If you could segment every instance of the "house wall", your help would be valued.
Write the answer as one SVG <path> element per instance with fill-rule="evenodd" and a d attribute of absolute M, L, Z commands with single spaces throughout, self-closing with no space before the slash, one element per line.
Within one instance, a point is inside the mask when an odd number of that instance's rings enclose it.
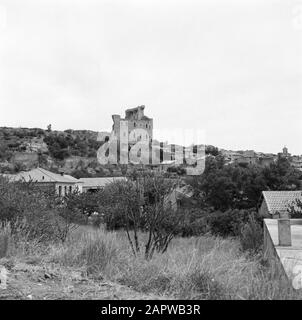
<path fill-rule="evenodd" d="M 266 219 L 263 221 L 264 227 L 264 239 L 263 256 L 264 258 L 275 271 L 278 274 L 288 279 L 287 275 L 280 259 L 277 252 L 271 236 L 267 226 L 267 223 L 269 223 L 270 219 Z"/>
<path fill-rule="evenodd" d="M 264 225 L 264 252 L 263 250 L 264 258 L 267 259 L 273 259 L 277 257 L 277 253 L 276 253 L 274 245 L 270 235 L 268 229 L 266 225 L 266 221 L 265 220 L 263 221 Z"/>
<path fill-rule="evenodd" d="M 278 219 L 281 218 L 289 218 L 289 213 L 287 212 L 276 212 L 272 214 L 269 212 L 267 204 L 265 200 L 263 200 L 259 209 L 258 212 L 261 217 L 268 218 Z"/>
<path fill-rule="evenodd" d="M 262 217 L 269 218 L 272 216 L 270 216 L 268 208 L 265 200 L 263 200 L 259 209 L 259 215 Z"/>
<path fill-rule="evenodd" d="M 50 189 L 52 192 L 55 188 L 55 183 L 51 182 L 48 182 L 44 183 L 46 182 L 41 183 L 37 182 L 37 186 L 38 184 L 39 188 L 44 189 Z"/>
<path fill-rule="evenodd" d="M 59 196 L 60 194 L 60 189 L 61 191 L 61 196 L 64 196 L 68 194 L 77 190 L 80 192 L 82 192 L 82 188 L 80 184 L 76 184 L 60 183 L 56 183 L 55 186 L 56 192 Z"/>

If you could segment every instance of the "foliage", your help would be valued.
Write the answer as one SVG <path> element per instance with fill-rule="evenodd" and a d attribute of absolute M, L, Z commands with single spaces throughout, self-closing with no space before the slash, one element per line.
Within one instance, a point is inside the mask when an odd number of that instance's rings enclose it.
<path fill-rule="evenodd" d="M 96 157 L 96 152 L 103 143 L 102 141 L 97 141 L 97 132 L 67 130 L 64 132 L 53 131 L 50 124 L 48 125 L 46 130 L 35 128 L 0 128 L 0 160 L 5 161 L 10 160 L 14 152 L 25 152 L 25 144 L 30 142 L 36 138 L 42 138 L 47 145 L 50 155 L 57 160 L 63 160 L 71 156 Z"/>
<path fill-rule="evenodd" d="M 240 233 L 240 241 L 242 249 L 245 250 L 249 251 L 253 254 L 255 254 L 259 252 L 262 248 L 263 244 L 263 231 L 262 224 L 258 221 L 260 220 L 255 217 L 255 215 L 250 215 L 248 220 L 242 227 Z"/>
<path fill-rule="evenodd" d="M 236 209 L 234 210 L 228 210 L 224 212 L 216 212 L 209 214 L 207 218 L 207 222 L 209 226 L 210 232 L 215 235 L 218 235 L 223 237 L 232 236 L 239 236 L 241 233 L 242 226 L 246 224 L 249 220 L 251 216 L 255 217 L 258 223 L 261 223 L 261 219 L 257 213 L 252 209 L 246 210 L 242 210 Z"/>
<path fill-rule="evenodd" d="M 262 172 L 264 178 L 267 186 L 269 190 L 298 190 L 300 185 L 299 180 L 301 176 L 301 172 L 298 170 L 292 167 L 287 159 L 281 156 L 279 156 L 276 162 L 271 164 L 269 167 L 265 167 Z"/>
<path fill-rule="evenodd" d="M 177 227 L 174 233 L 182 237 L 186 237 L 199 236 L 205 234 L 210 231 L 209 225 L 207 221 L 207 217 L 209 212 L 203 209 L 193 208 L 180 208 L 176 214 L 180 216 L 181 222 Z"/>
<path fill-rule="evenodd" d="M 53 157 L 57 159 L 62 160 L 70 156 L 70 155 L 77 156 L 96 157 L 96 152 L 102 143 L 94 139 L 87 137 L 82 137 L 79 135 L 68 133 L 52 133 L 52 132 L 45 136 L 44 141 L 47 145 L 50 153 Z"/>
<path fill-rule="evenodd" d="M 215 157 L 219 155 L 219 151 L 217 147 L 211 145 L 207 145 L 205 148 L 205 154 L 209 154 Z"/>
<path fill-rule="evenodd" d="M 225 211 L 229 209 L 241 209 L 256 208 L 262 191 L 267 190 L 297 190 L 300 184 L 299 180 L 301 173 L 297 170 L 291 167 L 288 161 L 284 158 L 280 158 L 269 166 L 264 168 L 254 165 L 241 166 L 234 164 L 224 165 L 223 157 L 219 155 L 215 157 L 210 155 L 206 159 L 206 165 L 204 173 L 200 176 L 192 178 L 188 181 L 192 186 L 194 190 L 194 196 L 198 201 L 200 206 L 204 208 L 211 208 L 215 210 Z"/>
<path fill-rule="evenodd" d="M 291 218 L 295 218 L 300 219 L 302 218 L 302 200 L 300 199 L 296 199 L 293 203 L 289 204 L 288 209 L 289 214 Z M 301 194 L 302 196 L 302 191 Z"/>
<path fill-rule="evenodd" d="M 98 204 L 100 196 L 100 191 L 91 193 L 92 192 L 83 192 L 81 193 L 76 190 L 69 194 L 65 195 L 64 200 L 63 199 L 66 208 L 71 212 L 78 212 L 83 216 L 89 216 L 95 212 L 97 212 L 99 207 L 99 204 Z"/>
<path fill-rule="evenodd" d="M 0 222 L 11 222 L 12 233 L 26 234 L 31 238 L 39 239 L 41 241 L 57 240 L 58 239 L 64 242 L 69 232 L 80 223 L 84 223 L 88 219 L 83 214 L 80 205 L 75 209 L 74 202 L 60 199 L 56 196 L 54 188 L 48 187 L 42 187 L 33 182 L 24 182 L 20 181 L 10 182 L 7 178 L 0 177 Z"/>
<path fill-rule="evenodd" d="M 132 252 L 136 255 L 141 249 L 141 245 L 137 235 L 140 230 L 149 233 L 144 245 L 145 259 L 150 259 L 153 255 L 155 251 L 164 253 L 176 232 L 182 216 L 172 210 L 172 203 L 169 202 L 170 196 L 175 186 L 173 181 L 166 179 L 163 175 L 146 171 L 139 172 L 134 170 L 127 181 L 116 181 L 105 187 L 102 198 L 105 199 L 101 205 L 100 210 L 104 215 L 106 224 L 108 229 L 112 229 L 122 227 L 125 229 Z"/>

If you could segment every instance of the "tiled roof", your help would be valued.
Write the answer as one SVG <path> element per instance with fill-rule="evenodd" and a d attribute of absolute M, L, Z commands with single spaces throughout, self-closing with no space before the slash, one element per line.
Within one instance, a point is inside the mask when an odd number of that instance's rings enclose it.
<path fill-rule="evenodd" d="M 95 178 L 80 178 L 79 180 L 84 183 L 82 184 L 83 188 L 95 188 L 104 187 L 105 185 L 110 183 L 114 181 L 126 180 L 126 178 L 124 177 L 99 177 Z"/>
<path fill-rule="evenodd" d="M 281 213 L 288 213 L 287 209 L 288 209 L 290 205 L 294 205 L 296 199 L 298 199 L 302 200 L 302 191 L 263 191 L 262 193 L 265 200 L 270 214 L 273 214 L 278 212 Z"/>
<path fill-rule="evenodd" d="M 14 180 L 20 180 L 38 182 L 48 182 L 67 183 L 77 183 L 81 182 L 77 179 L 69 175 L 63 175 L 54 173 L 49 171 L 42 168 L 36 168 L 29 171 L 24 171 L 12 176 L 13 181 Z"/>

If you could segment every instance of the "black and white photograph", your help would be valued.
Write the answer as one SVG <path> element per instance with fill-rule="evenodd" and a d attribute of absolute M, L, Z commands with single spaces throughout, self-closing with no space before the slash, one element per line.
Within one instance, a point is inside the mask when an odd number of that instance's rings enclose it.
<path fill-rule="evenodd" d="M 209 300 L 302 300 L 302 0 L 0 0 L 0 311 L 5 300 L 34 301 L 47 306 L 46 300 L 94 300 L 95 317 L 85 317 L 92 320 L 115 316 L 130 318 L 141 315 L 184 315 L 201 316 L 203 303 Z"/>

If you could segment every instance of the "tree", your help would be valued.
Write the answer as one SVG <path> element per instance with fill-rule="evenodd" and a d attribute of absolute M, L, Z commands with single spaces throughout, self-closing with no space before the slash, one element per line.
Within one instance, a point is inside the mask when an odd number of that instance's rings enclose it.
<path fill-rule="evenodd" d="M 293 203 L 289 204 L 288 208 L 288 212 L 291 218 L 295 218 L 300 219 L 302 218 L 302 200 L 300 199 L 296 199 Z M 302 196 L 302 191 L 301 194 Z"/>
<path fill-rule="evenodd" d="M 140 252 L 142 248 L 141 241 L 138 236 L 139 231 L 147 232 L 147 239 L 144 244 L 144 255 L 146 259 L 151 259 L 155 251 L 162 253 L 166 251 L 177 230 L 182 217 L 172 210 L 172 204 L 169 199 L 175 187 L 175 182 L 158 173 L 154 173 L 144 170 L 142 171 L 135 171 L 130 174 L 127 181 L 116 181 L 105 187 L 104 192 L 103 202 L 100 209 L 105 215 L 105 221 L 112 226 L 116 223 L 125 229 L 130 246 L 134 255 Z"/>
<path fill-rule="evenodd" d="M 224 211 L 230 209 L 241 209 L 256 208 L 262 191 L 267 190 L 295 190 L 299 189 L 301 173 L 290 165 L 287 159 L 280 158 L 274 163 L 267 167 L 263 168 L 256 165 L 250 165 L 242 166 L 234 164 L 225 165 L 222 157 L 220 154 L 215 157 L 211 155 L 207 156 L 206 161 L 206 165 L 204 173 L 200 176 L 195 177 L 187 181 L 192 185 L 194 192 L 194 196 L 201 207 Z"/>
<path fill-rule="evenodd" d="M 210 154 L 215 157 L 219 155 L 219 150 L 218 148 L 211 145 L 207 145 L 205 148 L 205 152 L 206 154 Z"/>
<path fill-rule="evenodd" d="M 300 183 L 299 179 L 301 175 L 301 172 L 291 166 L 290 162 L 285 158 L 279 156 L 276 162 L 269 165 L 269 167 L 264 168 L 262 173 L 266 182 L 268 190 L 298 190 Z"/>
<path fill-rule="evenodd" d="M 138 176 L 137 181 L 142 188 L 143 196 L 143 207 L 142 212 L 143 228 L 148 234 L 148 239 L 145 245 L 145 259 L 151 259 L 155 251 L 163 253 L 167 250 L 169 244 L 174 236 L 178 226 L 183 218 L 181 215 L 176 215 L 172 207 L 173 203 L 170 203 L 170 196 L 173 192 L 177 183 L 169 179 L 165 178 L 160 174 L 149 173 L 147 172 L 143 172 Z"/>

